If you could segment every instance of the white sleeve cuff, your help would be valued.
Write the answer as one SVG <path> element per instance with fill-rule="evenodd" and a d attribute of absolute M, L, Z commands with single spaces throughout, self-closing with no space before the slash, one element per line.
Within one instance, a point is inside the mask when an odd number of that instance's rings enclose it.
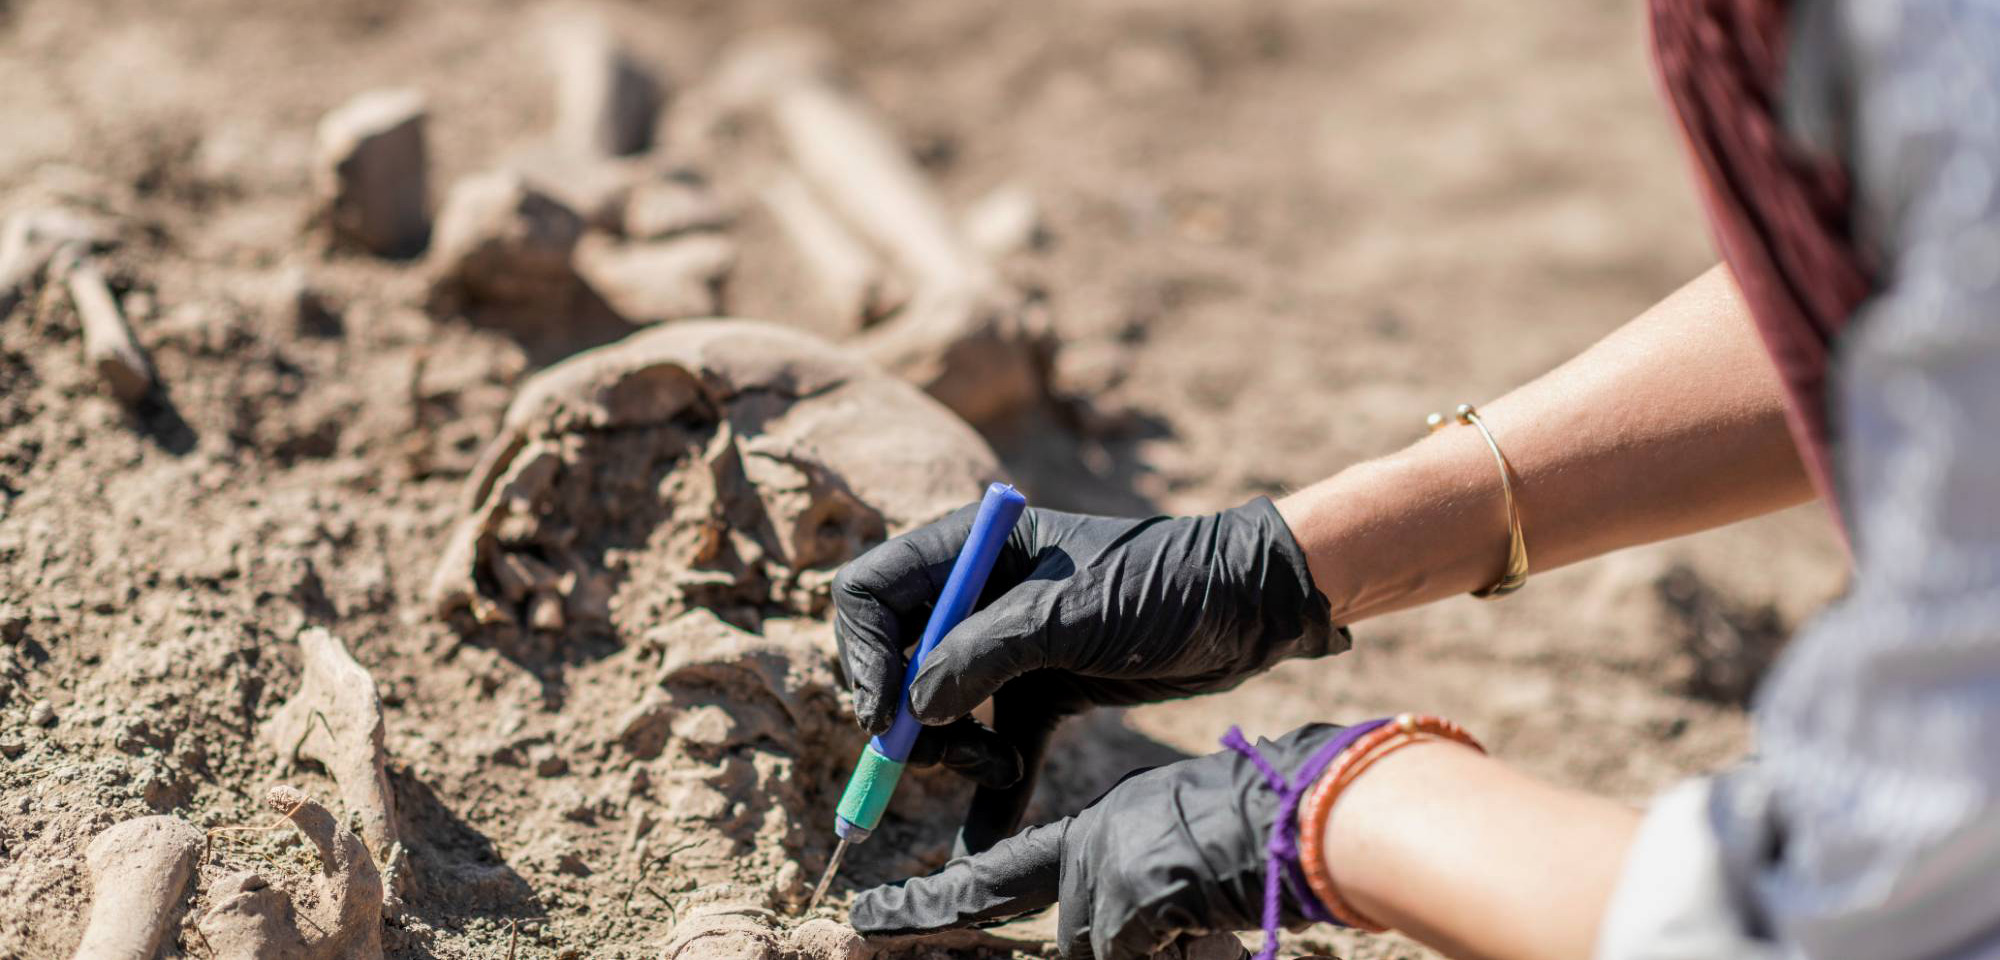
<path fill-rule="evenodd" d="M 1713 782 L 1698 778 L 1684 782 L 1656 798 L 1635 837 L 1599 927 L 1595 955 L 1598 960 L 1765 960 L 1779 956 L 1769 943 L 1749 937 L 1726 877 L 1720 844 L 1711 825 L 1708 806 Z"/>

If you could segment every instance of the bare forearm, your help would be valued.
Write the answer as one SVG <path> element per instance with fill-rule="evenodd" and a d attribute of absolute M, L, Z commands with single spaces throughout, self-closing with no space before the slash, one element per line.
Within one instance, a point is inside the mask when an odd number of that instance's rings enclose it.
<path fill-rule="evenodd" d="M 1620 548 L 1705 529 L 1806 501 L 1812 491 L 1785 428 L 1783 392 L 1731 277 L 1719 266 L 1693 281 L 1567 364 L 1479 409 L 1513 467 L 1532 569 L 1547 570 Z M 1476 589 L 1495 582 L 1505 562 L 1508 538 L 1496 465 L 1474 428 L 1454 425 L 1386 458 L 1358 465 L 1282 500 L 1278 507 L 1309 556 L 1315 581 L 1331 601 L 1337 622 L 1349 622 Z"/>
<path fill-rule="evenodd" d="M 1601 917 L 1640 819 L 1636 810 L 1613 802 L 1544 784 L 1456 743 L 1418 744 L 1383 758 L 1344 790 L 1328 819 L 1324 839 L 1328 870 L 1343 897 L 1364 915 L 1461 959 L 1547 960 L 1590 957 Z"/>

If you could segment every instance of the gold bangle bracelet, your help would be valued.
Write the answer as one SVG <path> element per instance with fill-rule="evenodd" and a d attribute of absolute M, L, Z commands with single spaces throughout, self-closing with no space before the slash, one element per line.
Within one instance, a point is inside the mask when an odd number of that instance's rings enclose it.
<path fill-rule="evenodd" d="M 1473 596 L 1485 599 L 1496 599 L 1520 589 L 1528 579 L 1529 565 L 1522 525 L 1511 481 L 1512 471 L 1494 436 L 1474 407 L 1469 404 L 1460 404 L 1455 410 L 1453 420 L 1476 427 L 1495 459 L 1500 473 L 1500 482 L 1505 504 L 1510 540 L 1507 561 L 1502 575 L 1494 584 L 1472 592 Z M 1440 413 L 1431 413 L 1426 420 L 1430 431 L 1435 432 L 1452 422 Z"/>

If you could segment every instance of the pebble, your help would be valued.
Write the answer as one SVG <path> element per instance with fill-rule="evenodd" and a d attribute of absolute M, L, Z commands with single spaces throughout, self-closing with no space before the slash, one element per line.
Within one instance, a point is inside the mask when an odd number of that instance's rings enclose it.
<path fill-rule="evenodd" d="M 544 744 L 536 747 L 530 751 L 530 762 L 534 771 L 538 776 L 546 778 L 560 776 L 567 772 L 569 768 L 568 760 L 552 746 Z"/>
<path fill-rule="evenodd" d="M 52 703 L 44 698 L 36 701 L 29 710 L 28 721 L 31 725 L 44 728 L 53 726 L 57 718 Z"/>
<path fill-rule="evenodd" d="M 0 604 L 0 643 L 16 644 L 23 638 L 30 618 L 27 612 L 20 607 L 12 604 Z"/>

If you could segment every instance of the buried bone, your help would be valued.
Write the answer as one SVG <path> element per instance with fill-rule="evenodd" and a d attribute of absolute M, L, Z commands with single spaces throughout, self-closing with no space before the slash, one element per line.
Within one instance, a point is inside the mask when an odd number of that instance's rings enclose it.
<path fill-rule="evenodd" d="M 598 233 L 587 236 L 575 247 L 576 272 L 619 316 L 637 325 L 676 319 L 713 316 L 721 311 L 724 285 L 737 257 L 732 242 L 716 234 L 700 233 L 654 241 L 620 243 Z"/>
<path fill-rule="evenodd" d="M 174 816 L 148 816 L 120 822 L 96 836 L 85 853 L 92 880 L 93 895 L 89 919 L 74 960 L 147 960 L 158 955 L 177 917 L 203 843 L 202 831 Z"/>
<path fill-rule="evenodd" d="M 821 299 L 839 327 L 852 332 L 871 325 L 893 311 L 903 300 L 894 292 L 894 279 L 877 256 L 836 217 L 796 175 L 786 173 L 776 176 L 761 193 L 761 199 L 816 282 Z"/>
<path fill-rule="evenodd" d="M 78 263 L 68 271 L 68 285 L 82 329 L 86 362 L 97 374 L 107 392 L 120 402 L 129 406 L 144 398 L 154 385 L 155 373 L 147 356 L 137 343 L 123 313 L 101 274 L 92 263 Z"/>
<path fill-rule="evenodd" d="M 599 780 L 598 796 L 612 796 L 643 827 L 635 895 L 671 904 L 676 921 L 666 957 L 859 960 L 858 940 L 836 924 L 788 938 L 766 907 L 788 896 L 770 882 L 792 862 L 791 900 L 797 900 L 798 857 L 815 834 L 803 825 L 858 735 L 840 700 L 826 605 L 833 570 L 876 542 L 957 509 L 999 473 L 994 457 L 977 434 L 928 396 L 833 345 L 793 329 L 745 320 L 706 320 L 657 326 L 551 366 L 523 383 L 468 485 L 465 512 L 444 550 L 433 588 L 438 611 L 467 637 L 531 665 L 584 649 L 611 650 L 590 674 L 573 673 L 572 703 L 596 705 L 596 716 L 557 736 L 557 749 L 595 736 L 612 758 L 644 776 Z M 598 775 L 554 748 L 527 754 L 537 773 L 582 783 Z M 614 869 L 582 848 L 550 841 L 551 873 Z M 594 621 L 569 614 L 584 583 L 603 590 Z M 673 870 L 700 882 L 677 890 L 653 886 L 646 869 Z M 551 592 L 563 599 L 563 623 L 533 628 Z M 939 776 L 931 789 L 958 802 L 963 783 Z M 607 633 L 617 644 L 583 643 Z"/>
<path fill-rule="evenodd" d="M 628 155 L 642 152 L 652 145 L 656 120 L 665 95 L 659 80 L 627 51 L 618 46 L 609 26 L 596 16 L 578 11 L 556 16 L 545 28 L 549 41 L 550 64 L 556 79 L 556 118 L 554 138 L 560 149 L 577 154 Z"/>
<path fill-rule="evenodd" d="M 298 893 L 256 871 L 242 871 L 224 878 L 207 894 L 211 905 L 197 922 L 197 928 L 215 956 L 259 960 L 380 960 L 384 882 L 363 841 L 336 819 L 324 806 L 291 786 L 273 786 L 264 797 L 265 806 L 286 817 L 313 846 L 320 869 L 311 877 L 297 878 Z"/>
<path fill-rule="evenodd" d="M 874 110 L 831 77 L 831 69 L 809 44 L 782 40 L 750 45 L 724 71 L 733 99 L 762 109 L 799 176 L 830 209 L 903 272 L 913 292 L 907 305 L 858 339 L 857 348 L 886 369 L 914 383 L 975 424 L 992 422 L 1041 398 L 1052 344 L 1045 319 L 1019 291 L 1009 287 L 963 234 L 925 175 Z"/>
<path fill-rule="evenodd" d="M 385 725 L 374 679 L 349 654 L 344 644 L 326 629 L 315 627 L 301 631 L 298 642 L 304 669 L 298 691 L 268 720 L 260 734 L 265 746 L 281 756 L 280 776 L 289 774 L 296 759 L 311 759 L 325 767 L 338 785 L 344 803 L 374 855 L 384 863 L 394 862 L 398 840 L 392 795 L 385 770 Z"/>
<path fill-rule="evenodd" d="M 0 319 L 4 317 L 42 277 L 45 269 L 63 250 L 85 251 L 110 245 L 115 235 L 112 225 L 97 218 L 58 208 L 37 208 L 14 213 L 0 222 Z"/>

